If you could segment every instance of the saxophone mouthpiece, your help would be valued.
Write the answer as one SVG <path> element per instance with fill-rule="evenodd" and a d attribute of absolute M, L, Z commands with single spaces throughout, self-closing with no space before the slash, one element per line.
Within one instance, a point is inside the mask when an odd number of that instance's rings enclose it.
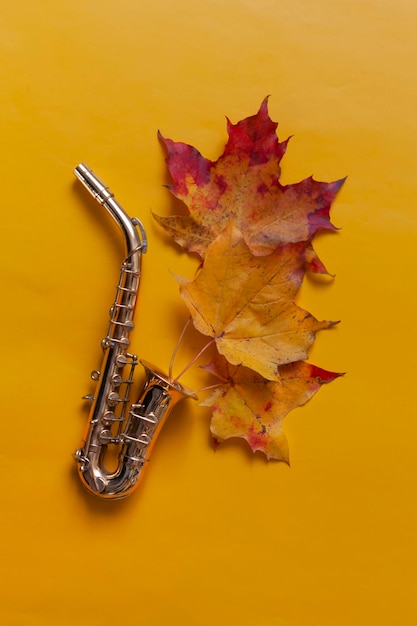
<path fill-rule="evenodd" d="M 101 204 L 103 204 L 109 200 L 115 196 L 108 187 L 96 176 L 92 170 L 88 168 L 85 164 L 81 163 L 74 170 L 75 175 L 82 183 L 96 200 Z"/>

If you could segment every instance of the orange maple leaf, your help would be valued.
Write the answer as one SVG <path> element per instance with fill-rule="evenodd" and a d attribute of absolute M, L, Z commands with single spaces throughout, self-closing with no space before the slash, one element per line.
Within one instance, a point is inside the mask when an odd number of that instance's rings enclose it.
<path fill-rule="evenodd" d="M 227 127 L 229 138 L 223 153 L 215 163 L 205 158 L 193 146 L 161 137 L 168 151 L 167 164 L 173 180 L 170 191 L 186 205 L 189 214 L 181 216 L 154 217 L 181 246 L 204 257 L 208 246 L 225 228 L 231 219 L 242 233 L 251 252 L 256 255 L 266 255 L 274 251 L 279 244 L 311 240 L 317 230 L 335 230 L 329 219 L 330 206 L 345 179 L 329 183 L 316 181 L 311 177 L 295 184 L 283 185 L 279 182 L 281 170 L 280 163 L 286 149 L 287 141 L 279 142 L 276 133 L 277 124 L 270 120 L 266 98 L 256 115 L 247 118 L 234 125 L 228 120 Z M 317 271 L 327 271 L 313 254 L 310 269 Z"/>
<path fill-rule="evenodd" d="M 333 322 L 317 320 L 309 313 L 297 306 L 294 301 L 303 279 L 304 273 L 306 243 L 302 242 L 281 246 L 268 256 L 256 257 L 249 250 L 240 231 L 231 223 L 207 249 L 204 265 L 192 282 L 179 277 L 180 293 L 192 316 L 195 327 L 202 333 L 214 339 L 218 350 L 231 364 L 244 364 L 270 380 L 279 378 L 278 365 L 304 359 L 317 331 L 331 326 Z"/>
<path fill-rule="evenodd" d="M 300 361 L 279 367 L 280 375 L 279 381 L 269 381 L 250 369 L 242 366 L 232 366 L 223 357 L 217 357 L 206 369 L 223 381 L 202 404 L 212 408 L 211 432 L 216 443 L 235 437 L 246 439 L 253 451 L 261 451 L 269 458 L 289 463 L 288 442 L 282 428 L 283 419 L 292 410 L 306 403 L 320 388 L 325 383 L 330 382 L 342 374 L 326 371 L 313 365 Z"/>

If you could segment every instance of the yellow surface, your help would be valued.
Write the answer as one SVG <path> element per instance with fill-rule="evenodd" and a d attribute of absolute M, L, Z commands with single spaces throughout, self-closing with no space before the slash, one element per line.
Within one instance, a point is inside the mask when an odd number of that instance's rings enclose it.
<path fill-rule="evenodd" d="M 2 481 L 0 622 L 6 626 L 216 625 L 271 626 L 410 626 L 417 623 L 416 562 L 416 338 L 416 254 L 417 8 L 415 1 L 287 0 L 117 0 L 13 0 L 0 8 L 0 53 L 2 358 L 3 405 L 1 460 Z M 84 431 L 86 416 L 80 396 L 93 390 L 88 372 L 100 365 L 100 345 L 118 276 L 123 244 L 112 223 L 73 181 L 72 167 L 84 160 L 114 189 L 121 204 L 146 224 L 149 240 L 133 347 L 142 357 L 166 367 L 185 315 L 170 271 L 192 277 L 195 262 L 169 245 L 150 217 L 150 211 L 168 215 L 175 206 L 162 184 L 168 182 L 162 149 L 155 132 L 196 145 L 207 157 L 218 158 L 225 140 L 225 114 L 234 122 L 255 112 L 269 93 L 271 118 L 279 121 L 280 139 L 293 135 L 284 163 L 283 182 L 294 182 L 310 174 L 324 181 L 349 176 L 332 212 L 341 232 L 318 239 L 319 254 L 336 277 L 334 284 L 307 281 L 300 300 L 318 317 L 343 320 L 336 330 L 319 335 L 311 361 L 327 369 L 349 372 L 286 419 L 292 467 L 267 463 L 230 444 L 213 453 L 208 436 L 209 413 L 189 401 L 173 414 L 155 447 L 151 467 L 139 491 L 125 502 L 97 502 L 80 488 L 71 457 Z M 191 372 L 184 382 L 193 387 L 200 380 Z"/>

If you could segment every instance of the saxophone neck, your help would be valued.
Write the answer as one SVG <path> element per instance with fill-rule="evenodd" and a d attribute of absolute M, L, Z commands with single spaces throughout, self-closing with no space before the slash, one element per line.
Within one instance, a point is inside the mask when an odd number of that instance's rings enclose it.
<path fill-rule="evenodd" d="M 74 169 L 74 173 L 94 198 L 102 205 L 103 205 L 122 230 L 125 239 L 126 247 L 126 260 L 128 261 L 137 254 L 145 253 L 147 248 L 147 242 L 145 229 L 139 219 L 135 217 L 131 219 L 128 215 L 115 199 L 113 193 L 85 164 L 81 163 Z"/>

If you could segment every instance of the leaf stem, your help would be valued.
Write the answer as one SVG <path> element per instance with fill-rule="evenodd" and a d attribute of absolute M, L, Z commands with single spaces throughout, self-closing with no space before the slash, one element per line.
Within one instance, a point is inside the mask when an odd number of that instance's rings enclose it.
<path fill-rule="evenodd" d="M 218 382 L 220 383 L 213 384 L 199 389 L 194 392 L 197 396 L 198 395 L 203 392 L 213 390 L 211 389 L 215 389 L 224 385 L 224 383 Z"/>
<path fill-rule="evenodd" d="M 214 342 L 215 340 L 213 337 L 211 340 L 204 345 L 201 349 L 194 357 L 185 367 L 180 373 L 178 376 L 176 376 L 173 382 L 176 383 L 194 364 L 203 354 Z"/>
<path fill-rule="evenodd" d="M 173 367 L 175 359 L 182 342 L 184 338 L 184 336 L 190 324 L 191 320 L 191 315 L 186 322 L 177 342 L 177 343 L 172 354 L 169 366 L 169 380 L 172 380 L 173 376 Z"/>

